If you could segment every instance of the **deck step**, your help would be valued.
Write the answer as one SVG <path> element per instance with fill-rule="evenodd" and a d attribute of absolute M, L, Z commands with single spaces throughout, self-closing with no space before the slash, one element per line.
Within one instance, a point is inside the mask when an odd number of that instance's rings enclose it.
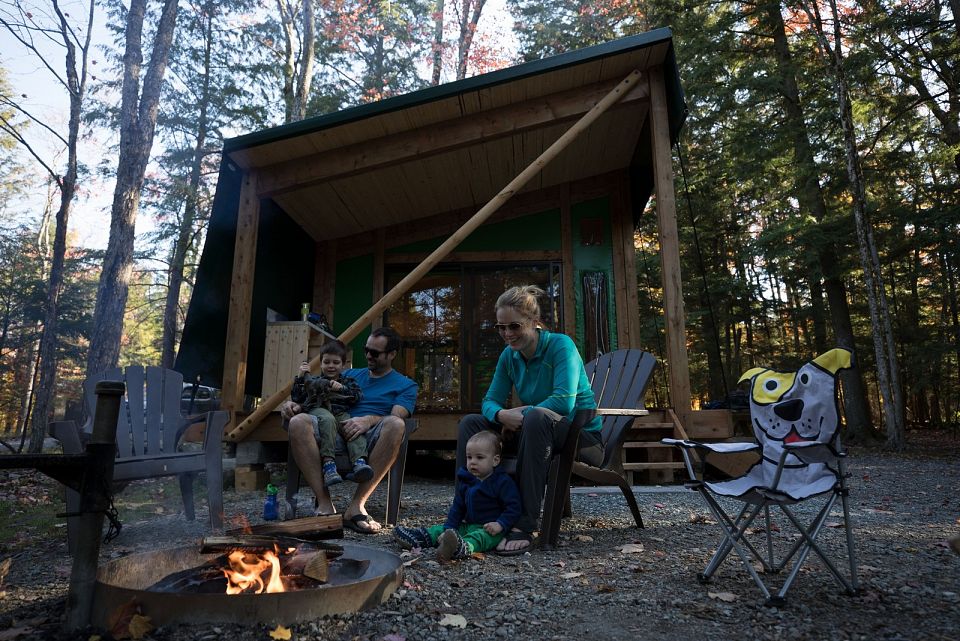
<path fill-rule="evenodd" d="M 638 421 L 634 421 L 630 427 L 631 430 L 660 429 L 673 429 L 674 425 L 672 422 L 656 422 Z"/>
<path fill-rule="evenodd" d="M 654 470 L 677 469 L 684 469 L 684 462 L 634 462 L 632 463 L 624 463 L 622 468 L 626 471 Z"/>

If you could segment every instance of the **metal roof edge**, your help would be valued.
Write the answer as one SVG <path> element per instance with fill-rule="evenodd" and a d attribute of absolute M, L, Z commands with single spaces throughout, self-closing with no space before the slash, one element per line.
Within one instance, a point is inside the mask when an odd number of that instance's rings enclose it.
<path fill-rule="evenodd" d="M 662 27 L 651 31 L 626 37 L 592 46 L 521 64 L 457 81 L 434 86 L 370 103 L 364 104 L 309 118 L 304 120 L 246 134 L 225 140 L 223 144 L 224 155 L 237 150 L 280 141 L 292 137 L 450 97 L 466 92 L 576 65 L 585 61 L 652 46 L 664 42 L 670 42 L 670 58 L 676 71 L 676 60 L 673 54 L 672 31 L 669 27 Z"/>

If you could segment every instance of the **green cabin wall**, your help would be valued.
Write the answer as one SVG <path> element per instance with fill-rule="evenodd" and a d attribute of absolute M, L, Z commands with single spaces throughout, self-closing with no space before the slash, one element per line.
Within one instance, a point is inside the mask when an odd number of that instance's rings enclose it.
<path fill-rule="evenodd" d="M 572 245 L 574 283 L 563 284 L 575 288 L 575 310 L 564 310 L 565 314 L 575 313 L 576 329 L 575 341 L 582 354 L 584 343 L 583 293 L 579 282 L 584 271 L 602 271 L 607 275 L 608 298 L 608 314 L 611 349 L 617 348 L 615 303 L 609 197 L 602 197 L 571 205 Z M 505 221 L 483 225 L 467 237 L 455 250 L 476 252 L 489 251 L 509 251 L 562 250 L 561 213 L 557 207 Z M 344 260 L 337 263 L 334 305 L 334 325 L 337 330 L 344 328 L 369 309 L 373 302 L 374 258 L 373 253 Z M 586 218 L 598 218 L 603 220 L 603 244 L 596 246 L 582 246 L 580 235 L 580 221 Z M 387 249 L 386 254 L 430 252 L 442 244 L 448 236 L 440 236 Z M 354 364 L 362 364 L 366 361 L 362 350 L 370 331 L 366 329 L 350 343 Z"/>
<path fill-rule="evenodd" d="M 575 341 L 585 361 L 591 360 L 596 356 L 583 354 L 585 339 L 584 333 L 585 327 L 582 279 L 583 272 L 602 272 L 606 273 L 608 327 L 611 351 L 618 349 L 613 267 L 610 198 L 606 196 L 571 205 L 572 249 L 574 268 L 574 281 L 573 285 L 575 295 L 576 333 Z M 603 242 L 599 245 L 583 245 L 581 235 L 581 221 L 586 219 L 600 219 L 603 223 Z"/>
<path fill-rule="evenodd" d="M 334 323 L 335 333 L 339 334 L 369 309 L 373 303 L 374 259 L 373 253 L 340 261 L 337 265 L 336 283 L 334 299 Z M 359 335 L 352 340 L 349 345 L 353 353 L 352 364 L 362 367 L 366 362 L 363 348 L 370 333 L 370 328 L 364 328 Z"/>

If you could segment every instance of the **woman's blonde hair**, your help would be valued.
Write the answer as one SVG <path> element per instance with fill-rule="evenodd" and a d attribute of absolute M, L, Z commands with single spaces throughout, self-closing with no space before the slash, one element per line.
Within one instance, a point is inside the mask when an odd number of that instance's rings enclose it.
<path fill-rule="evenodd" d="M 540 308 L 538 297 L 545 295 L 545 291 L 534 285 L 518 285 L 510 288 L 500 295 L 496 303 L 496 309 L 508 307 L 512 308 L 525 317 L 535 321 L 538 325 L 541 321 L 540 313 Z"/>

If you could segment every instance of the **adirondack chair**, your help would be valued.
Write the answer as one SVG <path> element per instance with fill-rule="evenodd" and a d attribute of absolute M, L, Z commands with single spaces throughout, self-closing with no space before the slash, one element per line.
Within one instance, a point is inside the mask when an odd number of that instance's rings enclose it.
<path fill-rule="evenodd" d="M 403 480 L 408 447 L 409 437 L 417 428 L 417 422 L 415 418 L 407 418 L 405 422 L 405 432 L 396 460 L 386 476 L 388 498 L 385 519 L 385 523 L 390 526 L 395 525 L 398 518 Z M 284 520 L 289 520 L 297 518 L 298 502 L 298 495 L 302 476 L 292 453 L 292 448 L 288 448 L 287 479 L 285 498 Z M 351 470 L 351 464 L 346 455 L 338 454 L 336 458 L 337 467 L 343 475 Z"/>
<path fill-rule="evenodd" d="M 597 410 L 583 410 L 576 413 L 563 448 L 554 456 L 548 478 L 541 528 L 541 545 L 556 546 L 562 517 L 570 512 L 570 476 L 574 474 L 598 483 L 618 486 L 624 495 L 638 528 L 643 528 L 642 516 L 631 488 L 622 474 L 612 467 L 620 460 L 620 453 L 627 430 L 637 416 L 647 414 L 642 407 L 643 397 L 650 381 L 656 361 L 652 354 L 636 349 L 622 349 L 601 356 L 587 364 L 585 368 L 598 406 Z M 602 439 L 604 453 L 601 465 L 596 467 L 575 460 L 580 432 L 583 426 L 592 419 L 595 413 L 602 416 Z M 507 459 L 504 464 L 507 470 L 515 469 L 515 459 Z"/>
<path fill-rule="evenodd" d="M 115 492 L 129 481 L 178 475 L 186 519 L 194 520 L 193 480 L 198 472 L 205 472 L 210 522 L 212 531 L 222 531 L 223 521 L 221 436 L 229 418 L 226 411 L 215 411 L 188 417 L 181 415 L 180 404 L 184 378 L 177 372 L 157 367 L 130 366 L 125 369 L 114 368 L 84 381 L 84 399 L 89 416 L 93 416 L 96 383 L 102 380 L 118 380 L 124 382 L 126 388 L 116 431 L 117 455 L 114 471 Z M 71 420 L 50 423 L 50 434 L 59 440 L 66 455 L 83 451 L 83 442 L 92 429 L 92 418 L 81 429 Z M 206 421 L 202 449 L 198 451 L 179 451 L 181 438 L 188 427 Z M 68 543 L 72 552 L 75 545 L 79 518 L 72 516 L 67 519 Z M 80 496 L 75 490 L 66 489 L 67 514 L 77 513 Z"/>

